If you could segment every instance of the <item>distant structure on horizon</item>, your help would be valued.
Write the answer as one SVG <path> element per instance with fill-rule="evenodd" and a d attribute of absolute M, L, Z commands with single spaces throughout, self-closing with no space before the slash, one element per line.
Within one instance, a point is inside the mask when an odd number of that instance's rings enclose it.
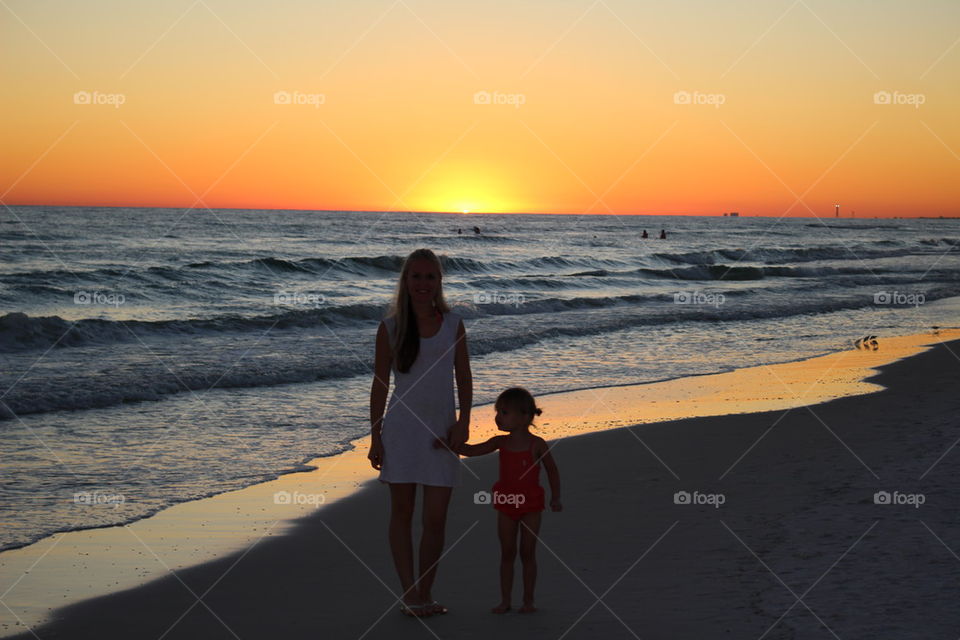
<path fill-rule="evenodd" d="M 835 217 L 838 218 L 839 218 L 840 210 L 840 206 L 839 204 L 835 204 Z"/>
<path fill-rule="evenodd" d="M 739 217 L 739 212 L 728 212 L 730 213 L 725 212 L 724 211 L 723 216 L 735 217 Z"/>

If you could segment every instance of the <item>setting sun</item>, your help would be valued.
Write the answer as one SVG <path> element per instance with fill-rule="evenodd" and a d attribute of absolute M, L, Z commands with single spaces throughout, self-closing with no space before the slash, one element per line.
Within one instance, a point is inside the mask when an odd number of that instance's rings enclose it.
<path fill-rule="evenodd" d="M 475 213 L 505 213 L 518 211 L 526 209 L 517 194 L 517 184 L 497 169 L 474 164 L 459 166 L 455 165 L 448 169 L 438 168 L 425 177 L 419 188 L 415 188 L 406 202 L 407 207 L 420 211 Z"/>

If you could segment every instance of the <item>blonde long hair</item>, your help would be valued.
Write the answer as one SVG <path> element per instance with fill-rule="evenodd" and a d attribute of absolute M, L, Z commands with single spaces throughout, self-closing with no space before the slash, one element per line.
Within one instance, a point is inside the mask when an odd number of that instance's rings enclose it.
<path fill-rule="evenodd" d="M 398 371 L 407 373 L 419 354 L 420 341 L 419 330 L 416 315 L 413 310 L 406 283 L 411 264 L 418 259 L 430 260 L 436 267 L 440 277 L 433 302 L 434 308 L 446 314 L 451 310 L 443 298 L 442 281 L 443 274 L 441 262 L 434 252 L 426 248 L 420 248 L 410 253 L 404 261 L 397 285 L 395 295 L 387 316 L 395 318 L 393 341 L 393 355 Z"/>

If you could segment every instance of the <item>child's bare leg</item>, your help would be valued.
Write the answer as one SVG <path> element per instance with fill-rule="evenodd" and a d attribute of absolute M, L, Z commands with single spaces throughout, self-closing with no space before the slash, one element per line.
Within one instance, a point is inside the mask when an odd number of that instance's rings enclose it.
<path fill-rule="evenodd" d="M 501 595 L 501 603 L 490 610 L 494 613 L 504 613 L 510 610 L 513 578 L 513 570 L 517 552 L 517 542 L 519 523 L 513 520 L 507 515 L 498 511 L 498 534 L 501 550 L 500 573 Z"/>
<path fill-rule="evenodd" d="M 527 513 L 520 519 L 520 555 L 523 566 L 523 605 L 519 610 L 522 614 L 536 611 L 534 603 L 534 593 L 537 575 L 536 548 L 541 521 L 541 512 Z"/>

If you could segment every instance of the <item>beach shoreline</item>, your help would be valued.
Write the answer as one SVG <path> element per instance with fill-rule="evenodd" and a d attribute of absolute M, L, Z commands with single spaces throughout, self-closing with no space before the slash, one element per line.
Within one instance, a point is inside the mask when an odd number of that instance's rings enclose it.
<path fill-rule="evenodd" d="M 6 575 L 17 578 L 5 602 L 11 610 L 24 612 L 21 623 L 33 627 L 59 604 L 48 600 L 41 606 L 33 595 L 49 591 L 51 580 L 58 579 L 62 591 L 73 589 L 73 597 L 59 593 L 67 603 L 84 600 L 54 614 L 52 630 L 72 615 L 113 597 L 131 597 L 142 590 L 152 590 L 175 578 L 168 576 L 144 585 L 122 584 L 118 576 L 141 576 L 134 583 L 168 571 L 201 575 L 227 559 L 289 539 L 302 539 L 305 525 L 323 533 L 317 524 L 355 509 L 357 501 L 380 504 L 380 521 L 387 522 L 383 496 L 371 496 L 375 475 L 366 460 L 365 438 L 360 439 L 344 454 L 309 462 L 317 470 L 282 475 L 276 480 L 202 500 L 184 503 L 127 526 L 58 534 L 35 545 L 0 554 Z M 665 476 L 656 481 L 676 481 L 683 476 L 666 455 L 662 457 L 629 426 L 645 424 L 660 434 L 667 424 L 684 424 L 719 416 L 722 423 L 747 412 L 754 420 L 759 412 L 789 411 L 793 408 L 880 393 L 883 387 L 863 379 L 869 372 L 924 350 L 923 341 L 937 345 L 951 336 L 945 332 L 942 336 L 918 335 L 884 340 L 879 351 L 844 351 L 805 360 L 661 382 L 545 395 L 541 435 L 557 442 L 561 454 L 569 438 L 584 438 L 618 432 L 628 433 Z M 83 586 L 95 573 L 124 591 L 85 601 Z M 490 478 L 491 458 L 469 461 L 464 486 L 482 486 Z M 490 417 L 478 417 L 472 440 L 493 431 Z M 317 510 L 315 501 L 298 502 L 297 496 L 321 496 L 325 506 Z M 389 570 L 376 572 L 389 585 L 396 579 Z M 289 493 L 290 502 L 277 504 L 275 493 Z M 114 571 L 110 574 L 103 563 L 112 551 Z M 4 635 L 24 629 L 13 625 L 3 629 Z M 774 393 L 756 393 L 765 385 L 774 386 Z M 460 503 L 467 499 L 467 490 L 460 489 Z M 238 529 L 247 533 L 245 539 L 235 535 Z M 739 460 L 722 477 L 732 472 Z"/>

